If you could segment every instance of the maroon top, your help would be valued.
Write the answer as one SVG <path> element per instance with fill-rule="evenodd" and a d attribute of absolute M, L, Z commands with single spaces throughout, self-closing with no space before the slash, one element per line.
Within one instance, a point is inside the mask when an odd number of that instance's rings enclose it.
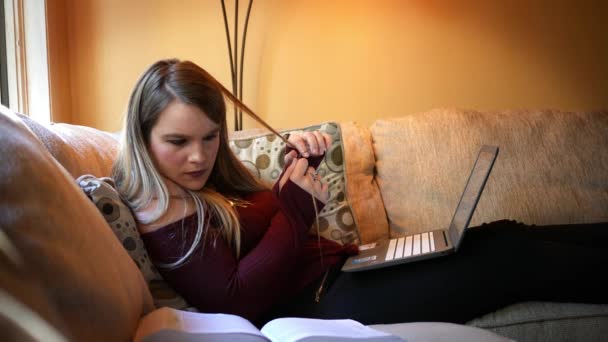
<path fill-rule="evenodd" d="M 159 269 L 163 278 L 192 305 L 205 312 L 216 312 L 236 314 L 253 321 L 277 304 L 298 292 L 325 273 L 326 269 L 341 261 L 347 255 L 356 253 L 356 246 L 351 245 L 343 246 L 322 238 L 320 244 L 316 235 L 308 234 L 315 217 L 315 213 L 311 195 L 288 179 L 279 194 L 277 182 L 272 190 L 245 194 L 241 198 L 251 204 L 245 207 L 237 207 L 242 228 L 240 258 L 236 258 L 234 251 L 227 243 L 212 224 L 205 227 L 208 232 L 206 238 L 184 264 L 172 270 Z M 197 215 L 193 215 L 141 236 L 153 262 L 168 263 L 178 260 L 190 247 L 196 233 Z M 321 209 L 324 205 L 317 200 L 317 209 Z"/>

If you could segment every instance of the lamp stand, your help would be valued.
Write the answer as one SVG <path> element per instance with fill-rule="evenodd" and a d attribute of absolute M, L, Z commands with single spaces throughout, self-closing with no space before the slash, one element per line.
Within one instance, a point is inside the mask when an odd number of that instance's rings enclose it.
<path fill-rule="evenodd" d="M 224 0 L 221 0 L 222 10 L 224 22 L 230 61 L 232 88 L 233 95 L 242 101 L 243 91 L 243 74 L 244 64 L 245 46 L 248 26 L 253 0 L 249 0 L 243 31 L 243 35 L 240 50 L 240 65 L 238 64 L 239 60 L 239 36 L 238 32 L 239 12 L 239 1 L 235 0 L 234 25 L 234 39 L 232 45 L 226 9 Z M 242 130 L 242 111 L 239 110 L 235 104 L 234 109 L 234 127 L 235 131 Z"/>

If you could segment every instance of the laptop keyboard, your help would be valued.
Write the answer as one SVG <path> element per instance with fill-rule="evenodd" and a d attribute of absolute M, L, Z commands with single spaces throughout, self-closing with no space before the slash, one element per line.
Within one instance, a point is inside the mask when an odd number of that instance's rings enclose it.
<path fill-rule="evenodd" d="M 385 260 L 390 260 L 419 255 L 435 251 L 434 236 L 432 231 L 405 237 L 397 238 L 389 240 L 389 244 Z"/>

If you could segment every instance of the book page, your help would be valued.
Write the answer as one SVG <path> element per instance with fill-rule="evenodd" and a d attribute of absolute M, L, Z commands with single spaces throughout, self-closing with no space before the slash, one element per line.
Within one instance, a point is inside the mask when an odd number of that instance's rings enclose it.
<path fill-rule="evenodd" d="M 173 309 L 165 307 L 156 310 L 143 317 L 136 331 L 134 341 L 139 342 L 164 341 L 207 341 L 211 340 L 216 341 L 256 341 L 265 342 L 269 341 L 251 322 L 239 316 L 227 314 L 212 314 L 191 312 Z"/>
<path fill-rule="evenodd" d="M 348 319 L 340 320 L 307 319 L 303 318 L 280 318 L 269 322 L 262 328 L 262 333 L 274 342 L 337 341 L 404 341 L 398 337 L 366 326 L 356 321 Z"/>

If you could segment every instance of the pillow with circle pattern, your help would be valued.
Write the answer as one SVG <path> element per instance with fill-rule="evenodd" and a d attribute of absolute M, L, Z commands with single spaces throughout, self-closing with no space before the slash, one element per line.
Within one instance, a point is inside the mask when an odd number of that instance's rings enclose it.
<path fill-rule="evenodd" d="M 329 134 L 332 138 L 332 144 L 317 170 L 323 181 L 329 185 L 330 199 L 322 210 L 318 214 L 319 234 L 327 239 L 335 241 L 340 244 L 353 243 L 360 244 L 360 238 L 346 191 L 345 174 L 343 159 L 343 147 L 339 123 L 330 122 L 299 129 L 285 130 L 281 131 L 282 134 L 291 134 L 318 130 Z M 256 131 L 252 135 L 244 131 L 232 135 L 229 143 L 232 150 L 239 159 L 244 163 L 246 167 L 266 185 L 272 186 L 280 174 L 284 165 L 285 143 L 275 135 L 271 133 Z M 316 232 L 315 224 L 311 229 Z"/>
<path fill-rule="evenodd" d="M 155 303 L 156 307 L 168 306 L 177 309 L 194 311 L 181 296 L 180 296 L 166 283 L 150 260 L 136 226 L 136 221 L 127 205 L 122 201 L 114 186 L 113 180 L 108 177 L 98 178 L 91 175 L 82 175 L 75 181 L 98 209 L 116 236 L 141 271 L 147 283 Z"/>

